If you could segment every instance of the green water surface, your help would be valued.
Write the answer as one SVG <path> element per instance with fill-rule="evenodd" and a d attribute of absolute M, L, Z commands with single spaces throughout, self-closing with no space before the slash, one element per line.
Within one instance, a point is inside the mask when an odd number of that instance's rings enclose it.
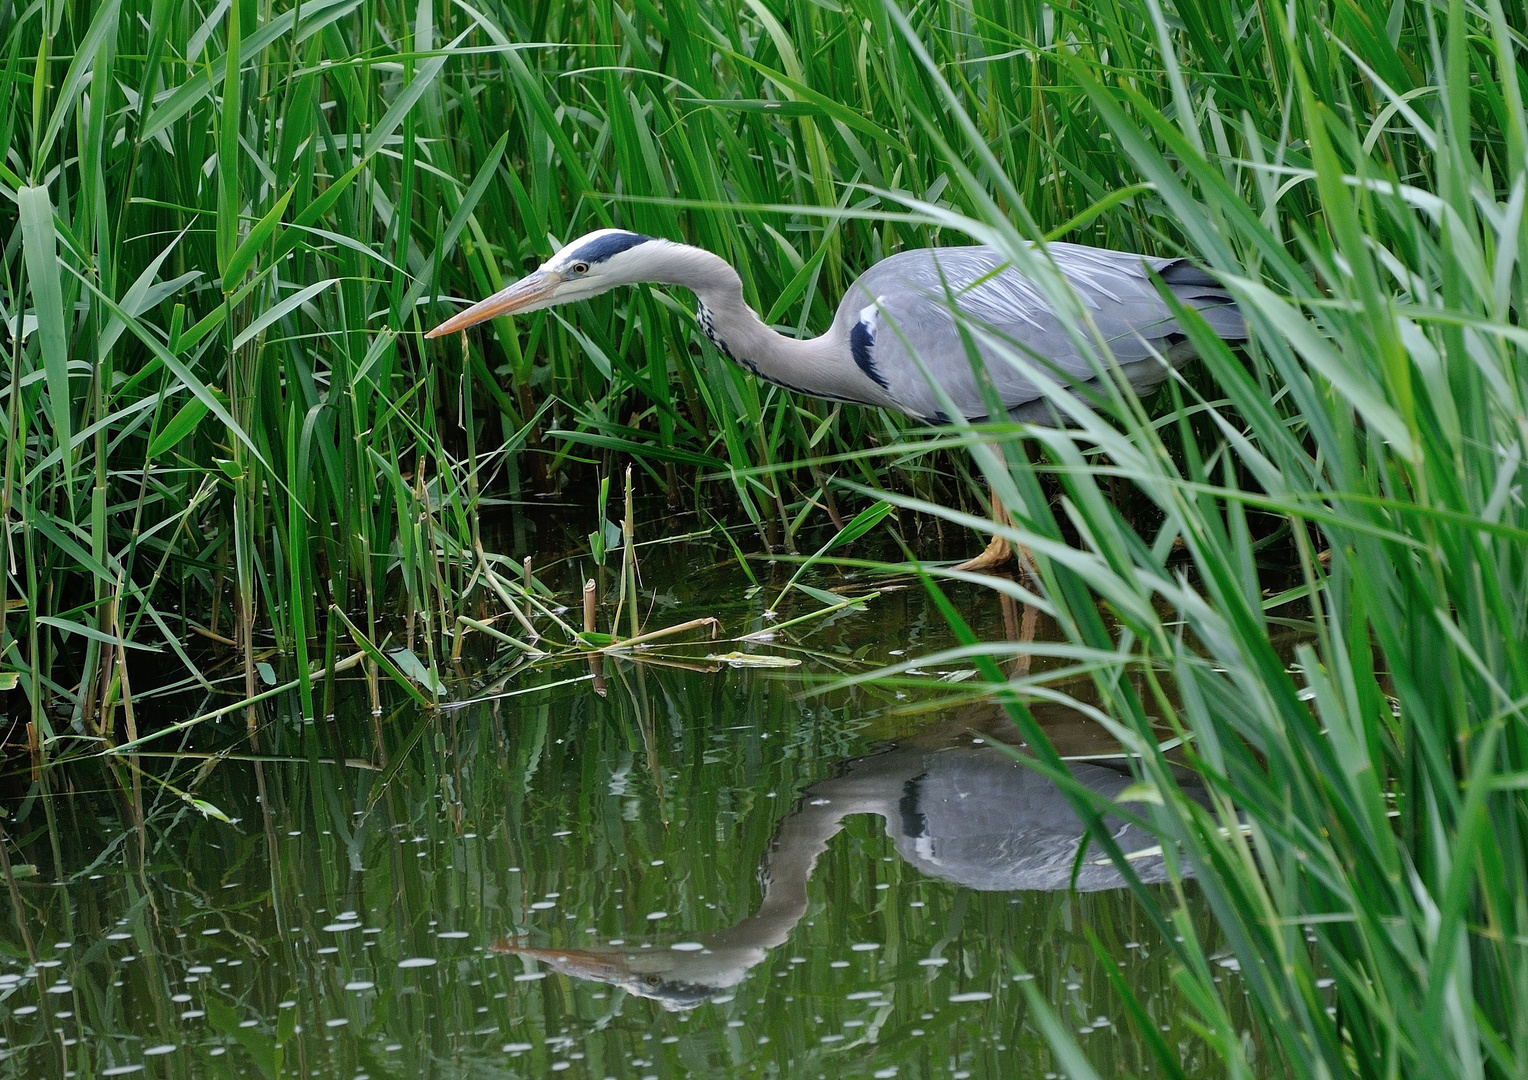
<path fill-rule="evenodd" d="M 598 694 L 587 667 L 562 663 L 498 679 L 491 660 L 460 672 L 451 696 L 490 698 L 427 715 L 399 696 L 374 718 L 362 682 L 344 683 L 332 721 L 294 724 L 295 701 L 265 711 L 258 755 L 241 741 L 242 716 L 133 761 L 85 762 L 12 777 L 6 828 L 18 877 L 0 932 L 0 1077 L 519 1077 L 1044 1078 L 1059 1070 L 1026 1005 L 1021 982 L 1032 980 L 1105 1076 L 1157 1072 L 1107 980 L 1111 967 L 1132 985 L 1189 1077 L 1215 1072 L 1172 990 L 1173 956 L 1134 898 L 1091 869 L 1090 891 L 1070 891 L 1025 865 L 1046 844 L 1074 851 L 1077 828 L 1032 775 L 992 747 L 1012 731 L 997 711 L 979 706 L 911 713 L 918 691 L 862 688 L 815 693 L 819 680 L 949 645 L 942 623 L 916 587 L 883 593 L 861 611 L 761 644 L 719 646 L 802 660 L 796 669 L 756 670 L 703 661 L 709 647 L 692 650 L 690 668 L 606 660 Z M 730 634 L 768 627 L 760 598 L 744 599 L 735 579 L 692 551 L 649 567 L 651 624 L 716 613 Z M 996 598 L 977 590 L 954 595 L 984 633 L 1004 633 Z M 1060 742 L 1086 748 L 1099 736 L 1075 716 L 1046 714 Z M 1226 960 L 1221 983 L 1236 1016 L 1245 1014 L 1239 976 Z M 1184 903 L 1208 941 L 1213 924 L 1191 885 Z M 203 816 L 182 794 L 191 792 L 232 820 Z M 964 678 L 957 664 L 929 676 Z"/>

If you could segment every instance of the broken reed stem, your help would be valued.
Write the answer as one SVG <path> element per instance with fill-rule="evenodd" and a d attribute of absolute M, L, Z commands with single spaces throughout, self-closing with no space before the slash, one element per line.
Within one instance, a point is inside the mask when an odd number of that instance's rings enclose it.
<path fill-rule="evenodd" d="M 609 653 L 618 651 L 700 627 L 709 627 L 711 640 L 716 640 L 721 626 L 720 621 L 713 617 L 701 617 L 661 629 L 634 636 L 622 641 L 615 642 L 599 651 Z"/>
<path fill-rule="evenodd" d="M 629 463 L 626 468 L 625 501 L 625 514 L 622 526 L 624 544 L 622 574 L 626 587 L 626 597 L 629 607 L 630 640 L 640 636 L 639 614 L 637 608 L 637 567 L 634 545 L 634 517 L 632 467 Z"/>
<path fill-rule="evenodd" d="M 583 591 L 584 633 L 591 634 L 595 633 L 597 602 L 597 585 L 593 578 L 586 580 Z M 589 655 L 589 665 L 595 693 L 602 698 L 608 694 L 603 673 L 602 656 L 597 651 Z"/>

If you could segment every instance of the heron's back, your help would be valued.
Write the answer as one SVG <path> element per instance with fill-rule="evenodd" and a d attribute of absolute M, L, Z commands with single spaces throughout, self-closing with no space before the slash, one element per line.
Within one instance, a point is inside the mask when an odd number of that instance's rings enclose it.
<path fill-rule="evenodd" d="M 990 413 L 971 364 L 970 347 L 974 347 L 992 380 L 999 402 L 1015 418 L 1041 420 L 1041 391 L 1025 368 L 1032 365 L 1051 379 L 1073 386 L 1095 380 L 1098 370 L 1076 347 L 1064 324 L 1037 285 L 988 246 L 907 250 L 875 264 L 850 287 L 838 310 L 835 327 L 848 336 L 856 365 L 908 414 L 934 423 L 950 420 L 949 405 L 968 418 L 979 419 Z M 1181 303 L 1199 309 L 1214 330 L 1227 340 L 1245 337 L 1245 326 L 1229 294 L 1211 277 L 1185 260 L 1153 257 L 1056 242 L 1046 248 L 1078 296 L 1121 369 L 1139 393 L 1152 388 L 1168 374 L 1162 361 L 1183 339 L 1182 331 L 1149 275 L 1156 273 Z M 970 336 L 969 346 L 952 311 L 959 310 Z M 948 405 L 929 383 L 938 384 Z"/>

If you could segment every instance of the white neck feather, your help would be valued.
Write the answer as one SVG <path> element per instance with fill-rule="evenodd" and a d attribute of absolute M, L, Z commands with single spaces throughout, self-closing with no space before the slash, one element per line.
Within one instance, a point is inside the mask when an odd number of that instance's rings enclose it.
<path fill-rule="evenodd" d="M 780 334 L 765 324 L 744 301 L 740 276 L 726 261 L 709 251 L 683 244 L 662 242 L 633 249 L 642 253 L 639 281 L 683 286 L 696 294 L 702 328 L 723 354 L 767 381 L 813 396 L 870 405 L 896 406 L 855 365 L 848 338 L 848 327 L 835 324 L 819 337 L 802 340 Z"/>

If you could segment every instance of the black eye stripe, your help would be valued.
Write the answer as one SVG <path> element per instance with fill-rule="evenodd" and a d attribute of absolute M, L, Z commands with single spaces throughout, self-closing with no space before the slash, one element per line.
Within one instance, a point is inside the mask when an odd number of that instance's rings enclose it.
<path fill-rule="evenodd" d="M 583 245 L 569 256 L 573 261 L 584 262 L 594 265 L 608 259 L 614 255 L 654 239 L 646 235 L 624 232 L 619 232 L 600 237 Z"/>

